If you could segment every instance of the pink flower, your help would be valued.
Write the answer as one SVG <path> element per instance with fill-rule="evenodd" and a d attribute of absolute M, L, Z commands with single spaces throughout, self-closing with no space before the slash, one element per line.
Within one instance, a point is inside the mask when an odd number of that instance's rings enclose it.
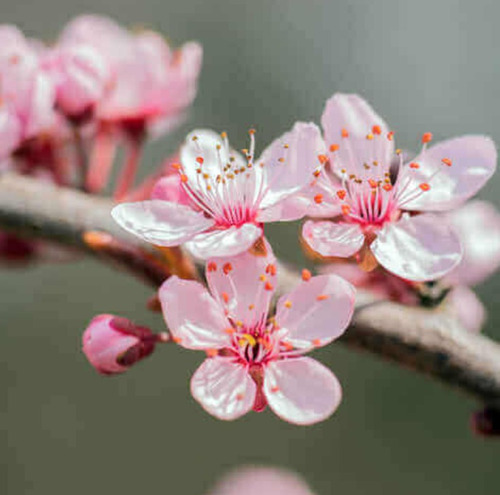
<path fill-rule="evenodd" d="M 135 325 L 128 319 L 107 314 L 103 314 L 93 318 L 83 335 L 82 341 L 83 345 L 83 351 L 91 365 L 101 374 L 109 375 L 123 373 L 131 366 L 152 353 L 160 336 L 155 335 L 147 328 Z"/>
<path fill-rule="evenodd" d="M 107 17 L 85 15 L 76 18 L 70 22 L 61 35 L 60 42 L 61 46 L 84 46 L 99 53 L 112 74 L 113 86 L 100 102 L 96 110 L 98 119 L 115 123 L 139 125 L 150 125 L 159 119 L 178 118 L 195 97 L 198 77 L 201 68 L 202 48 L 196 43 L 188 43 L 174 53 L 161 35 L 148 31 L 132 34 Z M 91 72 L 95 72 L 95 55 Z"/>
<path fill-rule="evenodd" d="M 268 312 L 276 281 L 276 266 L 271 250 L 267 245 L 267 256 L 260 256 L 247 252 L 232 258 L 215 258 L 208 261 L 206 272 L 210 293 L 199 283 L 172 277 L 163 284 L 159 292 L 164 317 L 175 341 L 185 348 L 206 351 L 208 356 L 192 377 L 191 384 L 192 395 L 206 411 L 220 419 L 233 420 L 252 410 L 261 411 L 268 404 L 275 413 L 284 420 L 298 424 L 311 424 L 325 419 L 335 411 L 341 401 L 341 388 L 335 375 L 317 361 L 302 355 L 312 349 L 326 345 L 341 335 L 351 320 L 354 302 L 354 290 L 351 285 L 335 275 L 313 277 L 303 282 L 289 294 L 279 299 L 275 316 L 268 319 Z"/>
<path fill-rule="evenodd" d="M 35 138 L 41 134 L 50 132 L 56 121 L 56 116 L 54 111 L 55 91 L 50 79 L 41 68 L 37 49 L 24 36 L 15 26 L 1 25 L 0 31 L 0 160 L 6 158 L 28 140 Z"/>
<path fill-rule="evenodd" d="M 113 218 L 125 229 L 151 243 L 163 246 L 175 246 L 185 243 L 195 256 L 205 259 L 212 256 L 232 256 L 247 250 L 263 233 L 262 224 L 266 222 L 293 220 L 301 217 L 305 213 L 284 207 L 284 200 L 304 188 L 311 180 L 319 167 L 322 148 L 318 129 L 314 124 L 297 123 L 292 130 L 275 141 L 266 149 L 258 160 L 254 160 L 254 135 L 252 130 L 250 149 L 245 151 L 246 158 L 231 149 L 224 132 L 221 137 L 213 131 L 205 130 L 195 131 L 188 136 L 180 154 L 181 163 L 178 167 L 179 177 L 185 192 L 191 200 L 189 205 L 171 201 L 172 197 L 141 202 L 120 204 L 113 209 Z"/>
<path fill-rule="evenodd" d="M 328 149 L 329 165 L 311 187 L 310 194 L 314 199 L 309 210 L 311 216 L 333 217 L 333 221 L 307 221 L 303 228 L 303 238 L 313 250 L 324 256 L 349 257 L 355 255 L 366 269 L 371 269 L 378 263 L 388 270 L 405 279 L 419 281 L 438 279 L 454 268 L 461 260 L 461 248 L 459 240 L 444 218 L 431 213 L 445 211 L 455 208 L 477 192 L 492 175 L 496 166 L 496 150 L 492 140 L 484 136 L 464 136 L 427 147 L 432 138 L 430 132 L 423 135 L 423 148 L 419 155 L 408 163 L 403 164 L 402 153 L 396 169 L 391 169 L 391 161 L 394 155 L 394 139 L 386 124 L 363 99 L 356 95 L 335 94 L 327 103 L 322 118 L 324 137 Z"/>
<path fill-rule="evenodd" d="M 304 481 L 294 473 L 280 469 L 264 467 L 244 467 L 236 470 L 219 481 L 209 495 L 313 495 L 313 493 Z"/>

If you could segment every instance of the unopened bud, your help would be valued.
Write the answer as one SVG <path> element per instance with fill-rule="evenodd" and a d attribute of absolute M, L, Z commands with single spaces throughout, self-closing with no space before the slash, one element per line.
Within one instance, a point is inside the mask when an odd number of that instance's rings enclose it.
<path fill-rule="evenodd" d="M 93 318 L 84 333 L 82 339 L 83 351 L 91 365 L 100 373 L 107 375 L 123 373 L 131 366 L 152 353 L 158 338 L 148 328 L 136 325 L 128 319 L 107 314 L 103 314 Z"/>

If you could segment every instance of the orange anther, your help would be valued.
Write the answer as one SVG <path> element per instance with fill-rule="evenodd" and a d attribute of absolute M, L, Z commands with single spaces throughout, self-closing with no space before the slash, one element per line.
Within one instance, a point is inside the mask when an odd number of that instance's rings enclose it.
<path fill-rule="evenodd" d="M 270 291 L 274 289 L 273 285 L 268 281 L 268 283 L 267 281 L 264 287 L 266 291 L 267 290 Z"/>
<path fill-rule="evenodd" d="M 347 138 L 349 135 L 348 131 L 344 128 L 341 131 L 341 135 L 343 138 Z"/>
<path fill-rule="evenodd" d="M 311 279 L 312 275 L 310 271 L 306 269 L 303 269 L 301 274 L 303 282 L 304 281 L 309 281 Z"/>
<path fill-rule="evenodd" d="M 442 163 L 448 166 L 451 166 L 452 165 L 452 161 L 448 158 L 444 158 L 440 161 L 442 161 Z"/>
<path fill-rule="evenodd" d="M 229 299 L 229 295 L 225 292 L 223 292 L 222 291 L 221 296 L 223 300 L 226 304 L 228 303 L 230 298 Z"/>
<path fill-rule="evenodd" d="M 278 162 L 283 163 L 284 163 L 285 159 L 286 158 L 282 157 L 278 159 Z"/>
<path fill-rule="evenodd" d="M 177 337 L 173 336 L 172 339 L 173 342 L 179 344 L 181 343 L 182 339 L 179 337 Z"/>
<path fill-rule="evenodd" d="M 331 152 L 333 152 L 338 151 L 340 146 L 337 144 L 331 144 L 329 148 Z"/>
<path fill-rule="evenodd" d="M 428 132 L 427 132 L 422 135 L 422 143 L 430 143 L 428 142 L 432 141 L 433 137 L 432 133 Z"/>
<path fill-rule="evenodd" d="M 276 265 L 272 264 L 268 264 L 265 271 L 269 274 L 269 275 L 274 276 L 276 275 L 277 271 Z"/>
<path fill-rule="evenodd" d="M 429 191 L 430 189 L 430 185 L 427 183 L 421 183 L 419 186 L 422 191 Z"/>
<path fill-rule="evenodd" d="M 325 164 L 326 163 L 328 159 L 327 155 L 321 154 L 319 156 L 318 154 L 318 159 L 321 164 Z"/>
<path fill-rule="evenodd" d="M 170 166 L 176 170 L 180 170 L 182 168 L 180 163 L 174 163 Z"/>
<path fill-rule="evenodd" d="M 218 355 L 218 350 L 216 349 L 207 349 L 206 352 L 207 356 L 210 357 L 214 357 Z"/>
<path fill-rule="evenodd" d="M 224 330 L 225 333 L 231 335 L 235 333 L 235 329 L 230 327 Z"/>
<path fill-rule="evenodd" d="M 221 132 L 221 134 L 220 134 L 223 139 L 227 138 L 227 133 L 225 132 Z"/>
<path fill-rule="evenodd" d="M 230 273 L 233 269 L 232 264 L 228 262 L 223 265 L 223 271 L 226 275 Z"/>
<path fill-rule="evenodd" d="M 388 131 L 387 138 L 390 141 L 392 141 L 394 136 L 394 131 L 390 131 L 389 133 Z"/>
<path fill-rule="evenodd" d="M 409 164 L 410 168 L 415 169 L 421 168 L 419 164 L 415 162 L 412 162 Z"/>
<path fill-rule="evenodd" d="M 236 400 L 240 401 L 244 399 L 244 394 L 242 393 L 238 393 L 236 396 Z"/>
<path fill-rule="evenodd" d="M 255 134 L 256 130 L 255 132 L 255 129 L 251 128 L 253 129 L 249 129 L 248 133 L 251 135 Z"/>
<path fill-rule="evenodd" d="M 392 189 L 392 185 L 390 184 L 384 184 L 383 189 L 386 191 L 391 191 Z"/>
<path fill-rule="evenodd" d="M 380 126 L 378 125 L 374 125 L 372 128 L 372 130 L 373 134 L 380 135 L 382 131 Z"/>
<path fill-rule="evenodd" d="M 347 191 L 343 189 L 341 189 L 336 192 L 336 193 L 339 199 L 344 200 L 345 196 L 346 198 Z"/>
<path fill-rule="evenodd" d="M 371 188 L 377 188 L 378 184 L 376 180 L 372 179 L 369 179 L 368 181 Z"/>
<path fill-rule="evenodd" d="M 283 345 L 286 351 L 290 351 L 294 349 L 293 345 L 291 343 L 287 342 L 282 342 Z"/>
<path fill-rule="evenodd" d="M 271 392 L 273 393 L 277 393 L 280 389 L 278 386 L 274 386 L 271 388 Z"/>
<path fill-rule="evenodd" d="M 314 196 L 314 199 L 315 203 L 320 204 L 323 202 L 323 196 L 322 194 L 318 194 Z"/>
<path fill-rule="evenodd" d="M 350 215 L 349 214 L 351 210 L 350 206 L 346 204 L 343 204 L 341 207 L 342 214 L 346 215 Z"/>
<path fill-rule="evenodd" d="M 312 344 L 317 347 L 321 346 L 321 340 L 319 339 L 314 339 L 313 341 L 312 339 Z"/>
<path fill-rule="evenodd" d="M 196 162 L 200 164 L 200 165 L 204 163 L 204 161 L 203 157 L 199 156 L 197 157 L 196 158 Z"/>
<path fill-rule="evenodd" d="M 292 306 L 292 302 L 288 300 L 286 302 L 285 300 L 284 306 L 287 308 L 291 308 Z"/>
<path fill-rule="evenodd" d="M 317 301 L 323 301 L 327 299 L 328 299 L 329 296 L 325 294 L 321 294 L 316 297 Z"/>
<path fill-rule="evenodd" d="M 183 183 L 187 183 L 188 182 L 188 178 L 187 175 L 183 174 L 180 175 L 181 180 Z"/>
<path fill-rule="evenodd" d="M 374 139 L 374 135 L 370 133 L 366 135 L 366 139 L 368 140 L 372 140 Z"/>
<path fill-rule="evenodd" d="M 259 277 L 259 279 L 261 282 L 265 282 L 267 279 L 265 275 L 263 274 L 262 273 Z"/>
<path fill-rule="evenodd" d="M 249 310 L 253 310 L 255 307 L 255 305 L 254 304 L 250 304 L 248 307 Z"/>
<path fill-rule="evenodd" d="M 321 175 L 321 170 L 316 170 L 313 172 L 313 176 L 317 178 L 318 177 Z"/>
<path fill-rule="evenodd" d="M 210 261 L 207 265 L 207 271 L 209 272 L 213 272 L 217 270 L 217 265 L 214 261 Z"/>

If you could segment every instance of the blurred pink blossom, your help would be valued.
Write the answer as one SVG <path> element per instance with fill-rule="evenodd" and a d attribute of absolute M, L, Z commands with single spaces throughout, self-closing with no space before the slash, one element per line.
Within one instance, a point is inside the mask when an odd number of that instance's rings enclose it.
<path fill-rule="evenodd" d="M 303 212 L 285 208 L 283 204 L 284 200 L 307 186 L 321 165 L 322 147 L 318 128 L 314 124 L 297 123 L 292 130 L 273 142 L 262 154 L 259 159 L 254 160 L 254 132 L 250 131 L 251 141 L 249 150 L 244 150 L 246 157 L 231 149 L 225 134 L 220 135 L 208 130 L 195 131 L 188 135 L 180 153 L 179 176 L 184 192 L 190 199 L 190 204 L 179 202 L 174 190 L 163 188 L 167 197 L 136 203 L 124 203 L 115 207 L 112 213 L 116 221 L 125 229 L 151 243 L 163 246 L 174 246 L 185 243 L 190 251 L 197 257 L 204 259 L 216 256 L 232 256 L 247 250 L 263 234 L 263 222 L 294 220 L 303 216 Z"/>
<path fill-rule="evenodd" d="M 101 374 L 109 375 L 123 373 L 131 366 L 152 353 L 158 340 L 158 336 L 152 333 L 148 328 L 136 325 L 128 319 L 107 314 L 103 314 L 94 317 L 85 331 L 82 339 L 83 351 L 91 365 Z"/>
<path fill-rule="evenodd" d="M 286 470 L 266 467 L 243 467 L 235 470 L 222 478 L 207 495 L 314 495 L 305 482 L 295 474 Z"/>
<path fill-rule="evenodd" d="M 422 136 L 423 149 L 410 163 L 403 164 L 402 152 L 396 169 L 391 169 L 391 162 L 394 155 L 394 138 L 387 125 L 363 99 L 356 95 L 336 94 L 327 103 L 322 118 L 324 137 L 328 149 L 329 165 L 310 187 L 309 216 L 330 217 L 333 221 L 307 221 L 303 228 L 304 241 L 314 250 L 323 256 L 348 257 L 356 255 L 362 267 L 370 271 L 378 264 L 406 280 L 423 281 L 437 279 L 449 272 L 460 262 L 462 251 L 458 238 L 446 220 L 434 213 L 453 209 L 475 194 L 492 175 L 496 167 L 496 148 L 490 137 L 469 135 L 449 140 L 427 148 L 433 136 L 427 132 Z"/>
<path fill-rule="evenodd" d="M 165 320 L 174 340 L 185 348 L 206 351 L 208 356 L 192 377 L 191 384 L 192 395 L 206 411 L 220 419 L 233 420 L 252 410 L 261 411 L 268 405 L 283 420 L 298 424 L 311 424 L 324 420 L 335 411 L 341 400 L 341 388 L 337 379 L 330 370 L 315 360 L 302 355 L 307 352 L 330 343 L 342 334 L 351 320 L 354 304 L 354 287 L 335 275 L 325 275 L 306 279 L 290 293 L 279 299 L 275 316 L 268 319 L 269 305 L 275 289 L 277 271 L 271 248 L 267 244 L 265 257 L 249 251 L 232 258 L 214 258 L 207 262 L 206 274 L 210 293 L 198 282 L 171 277 L 160 288 L 159 295 Z"/>

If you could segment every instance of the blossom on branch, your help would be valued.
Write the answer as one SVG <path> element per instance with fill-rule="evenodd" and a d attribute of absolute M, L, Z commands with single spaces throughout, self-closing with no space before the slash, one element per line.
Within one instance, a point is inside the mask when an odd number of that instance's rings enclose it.
<path fill-rule="evenodd" d="M 250 131 L 250 148 L 243 150 L 245 157 L 232 149 L 225 134 L 220 135 L 210 130 L 195 131 L 188 135 L 180 153 L 180 162 L 177 166 L 181 187 L 189 201 L 178 202 L 178 195 L 172 195 L 176 188 L 165 188 L 165 197 L 141 202 L 120 204 L 113 209 L 113 217 L 123 228 L 149 242 L 161 246 L 175 246 L 186 243 L 188 248 L 197 258 L 204 258 L 236 255 L 250 248 L 262 235 L 264 222 L 295 220 L 302 217 L 305 212 L 284 205 L 284 200 L 302 190 L 319 172 L 322 165 L 323 149 L 318 128 L 313 124 L 297 123 L 292 130 L 273 142 L 262 154 L 259 159 L 254 160 L 254 131 Z"/>
<path fill-rule="evenodd" d="M 231 258 L 212 258 L 206 264 L 206 275 L 210 292 L 197 282 L 171 277 L 160 288 L 159 295 L 164 317 L 175 342 L 186 348 L 206 351 L 208 356 L 192 377 L 191 390 L 193 397 L 211 414 L 220 419 L 233 420 L 252 410 L 261 411 L 268 405 L 281 419 L 298 424 L 311 424 L 324 420 L 335 411 L 341 400 L 341 388 L 337 379 L 330 370 L 312 358 L 304 357 L 305 353 L 332 342 L 342 334 L 351 320 L 354 304 L 354 287 L 336 275 L 308 277 L 290 293 L 281 297 L 278 302 L 275 316 L 268 318 L 269 306 L 275 290 L 277 268 L 270 246 L 266 245 L 266 255 L 256 254 L 251 250 Z"/>
<path fill-rule="evenodd" d="M 488 137 L 471 135 L 456 138 L 428 147 L 433 137 L 429 132 L 422 136 L 423 149 L 413 160 L 403 164 L 403 154 L 394 148 L 394 134 L 363 98 L 356 95 L 336 94 L 327 103 L 322 118 L 325 144 L 328 148 L 328 164 L 309 190 L 309 215 L 313 217 L 327 217 L 333 220 L 309 221 L 305 223 L 302 233 L 305 242 L 315 251 L 325 257 L 356 257 L 363 269 L 370 270 L 379 264 L 396 275 L 412 281 L 425 281 L 440 278 L 453 269 L 460 262 L 462 251 L 458 237 L 446 220 L 434 213 L 452 210 L 476 193 L 495 172 L 497 155 L 494 143 Z M 395 153 L 400 156 L 397 165 L 390 167 Z"/>

